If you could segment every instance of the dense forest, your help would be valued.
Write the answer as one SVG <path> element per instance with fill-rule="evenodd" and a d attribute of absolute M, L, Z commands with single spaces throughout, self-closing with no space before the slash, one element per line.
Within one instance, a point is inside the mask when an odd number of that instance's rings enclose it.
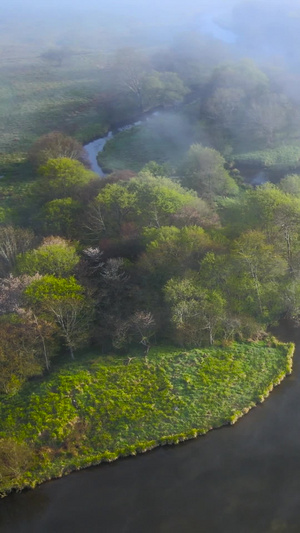
<path fill-rule="evenodd" d="M 250 6 L 236 8 L 231 25 L 223 19 L 223 25 L 238 37 L 242 33 L 240 48 L 194 31 L 173 36 L 171 42 L 130 42 L 128 46 L 98 52 L 64 45 L 42 49 L 38 58 L 32 59 L 29 42 L 27 60 L 11 65 L 10 49 L 1 64 L 0 111 L 9 118 L 1 124 L 0 237 L 0 491 L 26 486 L 82 466 L 149 449 L 165 438 L 165 443 L 195 436 L 223 423 L 232 422 L 263 397 L 290 371 L 292 350 L 269 336 L 270 328 L 284 318 L 300 322 L 300 105 L 294 86 L 298 83 L 299 66 L 286 60 L 279 47 L 286 49 L 287 33 L 276 44 L 281 63 L 251 48 L 253 26 L 242 27 Z M 83 144 L 107 134 L 111 130 L 115 133 L 97 158 L 106 176 L 93 173 Z M 233 394 L 219 412 L 204 422 L 208 411 L 233 388 Z M 203 406 L 203 389 L 205 382 L 215 390 L 222 381 L 220 392 Z M 136 122 L 132 128 L 118 132 L 118 128 Z M 185 423 L 172 418 L 178 410 Z M 159 426 L 153 415 L 165 419 Z M 193 409 L 198 418 L 187 419 Z"/>

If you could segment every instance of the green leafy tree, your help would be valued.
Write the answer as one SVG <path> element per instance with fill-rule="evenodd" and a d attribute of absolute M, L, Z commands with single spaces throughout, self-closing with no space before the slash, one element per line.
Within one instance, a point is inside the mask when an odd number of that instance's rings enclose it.
<path fill-rule="evenodd" d="M 127 186 L 129 191 L 137 197 L 137 208 L 135 212 L 135 220 L 139 226 L 152 226 L 158 228 L 167 224 L 170 220 L 172 216 L 185 206 L 194 203 L 196 199 L 193 191 L 186 190 L 173 180 L 162 176 L 155 177 L 145 170 L 141 171 L 138 178 L 133 178 L 129 181 Z"/>
<path fill-rule="evenodd" d="M 95 174 L 91 171 L 86 169 L 83 164 L 76 160 L 64 157 L 54 159 L 49 159 L 46 164 L 39 168 L 39 178 L 32 188 L 32 193 L 36 203 L 43 203 L 54 199 L 67 198 L 72 197 L 70 198 L 80 199 L 80 193 L 89 182 L 95 178 Z"/>
<path fill-rule="evenodd" d="M 73 273 L 75 268 L 79 261 L 79 257 L 74 246 L 70 242 L 58 237 L 49 237 L 44 239 L 44 240 L 40 247 L 17 256 L 16 271 L 17 269 L 18 274 L 25 274 L 32 276 L 38 273 L 42 275 L 51 274 L 60 277 L 66 277 Z"/>
<path fill-rule="evenodd" d="M 43 347 L 40 336 L 32 320 L 26 315 L 22 318 L 12 314 L 2 316 L 0 322 L 1 329 L 0 348 L 0 393 L 13 393 L 17 391 L 29 377 L 42 374 L 47 363 L 44 357 Z M 44 327 L 44 336 L 46 336 L 46 330 Z"/>
<path fill-rule="evenodd" d="M 93 316 L 93 307 L 91 303 L 84 295 L 84 289 L 76 281 L 74 277 L 66 278 L 58 278 L 48 275 L 41 279 L 33 282 L 25 289 L 25 296 L 29 305 L 35 310 L 37 315 L 44 316 L 53 321 L 58 326 L 61 336 L 69 350 L 72 359 L 74 359 L 74 350 L 89 340 L 89 329 Z"/>
<path fill-rule="evenodd" d="M 14 483 L 27 471 L 31 468 L 34 462 L 34 455 L 33 450 L 31 450 L 27 443 L 23 442 L 23 443 L 18 442 L 12 438 L 2 438 L 0 441 L 0 484 L 3 490 L 11 487 L 11 482 L 14 481 Z"/>
<path fill-rule="evenodd" d="M 174 104 L 174 102 L 180 102 L 189 91 L 180 78 L 175 72 L 162 72 L 152 71 L 148 75 L 144 76 L 142 84 L 144 95 L 144 99 L 147 103 L 147 107 L 157 106 L 160 105 L 165 106 Z"/>
<path fill-rule="evenodd" d="M 281 179 L 278 185 L 281 190 L 286 193 L 298 198 L 300 198 L 300 175 L 296 174 L 290 174 Z"/>
<path fill-rule="evenodd" d="M 202 287 L 195 278 L 187 278 L 183 279 L 170 279 L 165 288 L 165 296 L 166 300 L 170 306 L 171 314 L 171 318 L 180 339 L 184 344 L 199 345 L 208 338 L 210 345 L 214 343 L 216 336 L 221 335 L 225 318 L 225 313 L 226 301 L 220 291 L 214 290 L 208 290 Z"/>
<path fill-rule="evenodd" d="M 175 227 L 168 226 L 157 229 L 150 229 L 145 232 L 145 237 L 148 241 L 145 252 L 141 257 L 138 263 L 138 267 L 145 278 L 150 284 L 157 288 L 166 283 L 169 278 L 182 275 L 187 271 L 191 269 L 198 270 L 201 260 L 208 251 L 220 249 L 220 245 L 212 240 L 210 236 L 199 226 L 188 226 L 181 229 Z"/>
<path fill-rule="evenodd" d="M 197 191 L 198 195 L 211 200 L 217 196 L 227 196 L 238 194 L 238 187 L 235 181 L 230 176 L 224 167 L 225 163 L 225 159 L 215 149 L 204 147 L 199 144 L 193 144 L 190 148 L 180 170 L 181 180 L 182 184 Z"/>
<path fill-rule="evenodd" d="M 223 221 L 228 227 L 232 235 L 242 232 L 248 229 L 255 230 L 263 229 L 269 242 L 274 245 L 277 251 L 287 260 L 291 274 L 299 271 L 300 237 L 299 229 L 300 221 L 300 199 L 287 194 L 272 184 L 267 184 L 248 191 L 233 205 L 229 205 L 228 209 L 222 210 L 221 217 Z"/>
<path fill-rule="evenodd" d="M 58 235 L 70 238 L 78 231 L 78 220 L 82 212 L 82 208 L 79 202 L 69 197 L 65 198 L 55 199 L 45 204 L 40 212 L 39 219 L 42 224 L 44 232 L 51 235 Z"/>
<path fill-rule="evenodd" d="M 158 228 L 170 222 L 172 217 L 186 205 L 195 205 L 196 198 L 194 193 L 186 190 L 173 180 L 163 177 L 155 177 L 147 170 L 143 170 L 139 176 L 123 183 L 108 184 L 99 194 L 89 213 L 88 229 L 96 236 L 103 235 L 111 237 L 120 237 L 124 228 L 126 229 L 126 224 L 132 224 L 138 229 L 147 226 Z"/>
<path fill-rule="evenodd" d="M 237 298 L 236 301 L 241 311 L 245 310 L 254 316 L 267 323 L 280 316 L 281 309 L 280 304 L 280 281 L 283 281 L 287 270 L 287 263 L 275 251 L 273 246 L 267 243 L 265 235 L 261 232 L 255 230 L 246 232 L 234 241 L 232 258 L 235 260 L 235 270 L 230 281 L 232 294 L 236 294 Z"/>

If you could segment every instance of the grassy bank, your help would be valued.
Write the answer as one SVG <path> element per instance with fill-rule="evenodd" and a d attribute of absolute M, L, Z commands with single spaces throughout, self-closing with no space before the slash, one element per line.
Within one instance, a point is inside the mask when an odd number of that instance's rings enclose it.
<path fill-rule="evenodd" d="M 294 345 L 271 342 L 235 343 L 225 348 L 218 347 L 201 349 L 184 352 L 174 348 L 155 347 L 146 360 L 137 354 L 130 360 L 126 357 L 86 355 L 74 363 L 64 363 L 47 378 L 27 385 L 15 396 L 2 398 L 0 405 L 0 454 L 5 452 L 5 445 L 15 452 L 11 459 L 14 466 L 0 477 L 0 489 L 3 494 L 15 488 L 33 487 L 45 480 L 64 475 L 73 470 L 145 451 L 159 445 L 172 444 L 203 434 L 215 427 L 234 422 L 257 403 L 262 401 L 277 384 L 291 371 Z"/>
<path fill-rule="evenodd" d="M 194 139 L 193 133 L 191 128 L 186 122 L 183 114 L 173 112 L 165 113 L 152 117 L 141 125 L 119 133 L 105 145 L 103 152 L 99 154 L 98 158 L 100 165 L 106 172 L 118 170 L 129 169 L 139 172 L 144 165 L 153 160 L 161 164 L 168 163 L 172 166 L 176 166 L 182 159 L 185 153 Z"/>

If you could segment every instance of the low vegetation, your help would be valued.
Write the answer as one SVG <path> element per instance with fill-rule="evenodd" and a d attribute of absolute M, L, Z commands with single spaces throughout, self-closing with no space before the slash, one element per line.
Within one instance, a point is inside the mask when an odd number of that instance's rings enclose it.
<path fill-rule="evenodd" d="M 33 487 L 44 480 L 61 476 L 73 470 L 145 451 L 158 445 L 173 444 L 205 433 L 215 427 L 234 422 L 257 403 L 262 401 L 277 384 L 291 371 L 294 346 L 281 344 L 271 338 L 268 342 L 246 343 L 233 343 L 226 347 L 217 347 L 184 351 L 175 348 L 155 347 L 146 359 L 134 351 L 127 357 L 84 355 L 77 362 L 61 364 L 46 380 L 28 384 L 17 394 L 2 399 L 0 410 L 0 455 L 6 458 L 0 465 L 0 487 L 3 494 L 8 491 L 25 487 Z"/>

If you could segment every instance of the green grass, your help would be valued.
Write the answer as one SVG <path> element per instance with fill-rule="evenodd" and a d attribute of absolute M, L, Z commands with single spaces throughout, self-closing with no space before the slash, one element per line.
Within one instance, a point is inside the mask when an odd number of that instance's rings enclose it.
<path fill-rule="evenodd" d="M 262 401 L 277 384 L 291 371 L 294 346 L 281 344 L 274 340 L 267 343 L 234 343 L 226 348 L 218 347 L 192 350 L 188 352 L 173 348 L 157 347 L 152 349 L 147 360 L 137 354 L 129 363 L 126 357 L 86 355 L 76 362 L 62 364 L 46 379 L 29 383 L 15 396 L 2 398 L 0 405 L 0 439 L 11 439 L 19 443 L 27 443 L 31 450 L 32 457 L 31 468 L 18 468 L 17 474 L 3 478 L 0 488 L 4 493 L 15 488 L 32 487 L 45 480 L 64 475 L 72 470 L 148 450 L 158 445 L 171 444 L 205 433 L 215 427 L 234 422 L 258 402 Z"/>
<path fill-rule="evenodd" d="M 82 53 L 70 58 L 68 64 L 58 67 L 46 65 L 40 60 L 36 60 L 30 64 L 20 64 L 0 68 L 0 152 L 25 152 L 35 140 L 40 136 L 51 131 L 59 130 L 77 137 L 84 142 L 89 140 L 93 137 L 103 135 L 109 126 L 106 120 L 106 112 L 101 102 L 101 92 L 106 91 L 106 82 L 103 70 L 99 66 L 99 54 L 95 53 L 86 54 Z"/>
<path fill-rule="evenodd" d="M 147 123 L 134 127 L 127 131 L 120 132 L 111 140 L 106 144 L 104 150 L 99 154 L 98 159 L 101 166 L 107 171 L 111 171 L 129 169 L 135 171 L 139 171 L 146 164 L 150 161 L 155 161 L 161 164 L 168 163 L 172 166 L 179 164 L 192 141 L 192 137 L 190 132 L 183 121 L 182 115 L 173 113 L 173 115 L 163 114 L 156 117 L 152 117 Z"/>
<path fill-rule="evenodd" d="M 250 152 L 243 154 L 237 154 L 231 157 L 239 164 L 251 165 L 268 168 L 272 170 L 289 170 L 297 168 L 300 166 L 300 147 L 292 145 L 284 145 L 277 148 L 260 151 Z"/>

